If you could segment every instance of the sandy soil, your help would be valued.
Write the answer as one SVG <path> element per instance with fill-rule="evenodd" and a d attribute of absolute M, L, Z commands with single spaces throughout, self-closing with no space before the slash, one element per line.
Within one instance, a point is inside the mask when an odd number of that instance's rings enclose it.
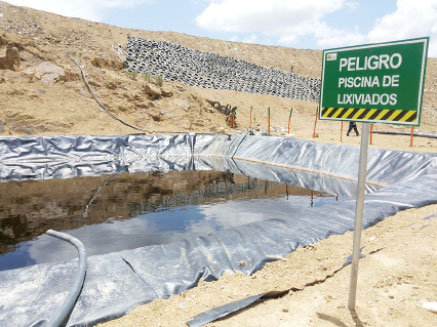
<path fill-rule="evenodd" d="M 271 108 L 271 130 L 273 134 L 287 135 L 289 111 L 293 108 L 291 131 L 298 138 L 312 139 L 317 104 L 265 95 L 241 93 L 222 90 L 203 89 L 165 81 L 161 88 L 167 96 L 154 98 L 146 93 L 146 86 L 158 87 L 140 75 L 134 76 L 126 73 L 121 61 L 113 46 L 126 44 L 128 35 L 155 40 L 164 40 L 181 44 L 187 47 L 234 57 L 267 67 L 272 67 L 289 71 L 293 65 L 293 72 L 305 76 L 320 78 L 321 52 L 316 51 L 238 43 L 191 36 L 173 32 L 153 32 L 125 29 L 78 19 L 73 19 L 20 7 L 16 7 L 0 2 L 0 104 L 0 135 L 28 135 L 83 134 L 106 135 L 136 133 L 140 131 L 122 125 L 103 112 L 88 92 L 81 78 L 79 68 L 65 55 L 72 55 L 83 66 L 92 89 L 113 114 L 129 123 L 153 132 L 164 133 L 171 131 L 236 133 L 239 129 L 242 133 L 250 126 L 262 132 L 267 131 L 267 107 Z M 428 62 L 421 125 L 415 132 L 437 134 L 437 59 L 431 58 Z M 437 139 L 414 138 L 414 148 L 410 148 L 409 136 L 391 136 L 374 134 L 373 145 L 379 147 L 420 151 L 436 151 Z M 335 143 L 340 141 L 341 123 L 321 121 L 317 123 L 316 141 Z M 226 117 L 215 110 L 210 104 L 214 101 L 238 106 L 237 115 L 238 129 L 231 129 L 226 123 Z M 379 124 L 375 126 L 375 131 L 384 130 L 410 132 L 410 128 Z M 347 144 L 359 144 L 359 139 L 345 136 L 347 126 L 344 126 L 342 141 Z M 250 120 L 250 110 L 253 106 L 252 124 Z"/>
<path fill-rule="evenodd" d="M 128 35 L 178 43 L 190 48 L 230 56 L 264 66 L 277 68 L 310 77 L 320 78 L 321 52 L 221 41 L 170 32 L 155 32 L 132 30 L 53 15 L 0 2 L 0 118 L 0 136 L 17 135 L 89 134 L 98 135 L 124 134 L 139 132 L 118 123 L 103 112 L 86 90 L 78 69 L 66 54 L 74 56 L 84 68 L 92 88 L 111 112 L 127 122 L 157 133 L 172 131 L 195 132 L 244 133 L 249 126 L 263 132 L 267 130 L 267 106 L 272 108 L 272 134 L 287 135 L 289 111 L 293 108 L 291 131 L 296 138 L 312 139 L 317 104 L 264 95 L 240 93 L 223 90 L 208 90 L 165 81 L 162 87 L 142 77 L 126 74 L 121 61 L 112 45 L 126 45 Z M 251 295 L 273 290 L 293 290 L 279 298 L 264 300 L 244 311 L 208 326 L 437 326 L 437 315 L 422 309 L 422 301 L 437 301 L 436 238 L 437 219 L 422 220 L 437 213 L 437 204 L 422 208 L 403 211 L 366 230 L 363 236 L 365 258 L 360 261 L 360 267 L 357 317 L 353 318 L 347 308 L 347 298 L 350 267 L 340 269 L 345 259 L 351 252 L 351 233 L 335 236 L 291 253 L 283 260 L 271 263 L 253 276 L 225 275 L 218 282 L 202 283 L 194 289 L 166 300 L 157 300 L 136 309 L 126 317 L 106 323 L 105 326 L 182 326 L 195 315 L 219 305 Z M 437 60 L 431 57 L 428 61 L 421 126 L 415 132 L 437 134 Z M 371 147 L 437 153 L 437 139 L 415 137 L 411 148 L 409 136 L 392 136 L 373 134 Z M 359 145 L 360 137 L 346 136 L 346 123 L 341 134 L 341 123 L 318 121 L 314 141 Z M 227 127 L 225 117 L 211 107 L 213 101 L 238 106 L 237 116 L 238 130 Z M 375 124 L 375 131 L 382 130 L 410 132 L 411 128 Z M 167 96 L 154 97 L 146 92 L 147 86 L 158 88 Z"/>

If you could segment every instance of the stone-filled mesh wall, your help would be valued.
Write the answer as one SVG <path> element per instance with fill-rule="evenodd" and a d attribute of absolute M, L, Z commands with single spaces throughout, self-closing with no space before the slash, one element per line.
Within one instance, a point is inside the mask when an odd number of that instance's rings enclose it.
<path fill-rule="evenodd" d="M 266 94 L 307 101 L 318 102 L 320 87 L 320 79 L 307 78 L 272 68 L 268 69 L 242 60 L 187 48 L 174 43 L 153 41 L 129 37 L 127 47 L 126 63 L 129 71 L 161 76 L 166 80 L 183 82 L 188 85 L 206 88 L 225 89 L 235 91 Z"/>

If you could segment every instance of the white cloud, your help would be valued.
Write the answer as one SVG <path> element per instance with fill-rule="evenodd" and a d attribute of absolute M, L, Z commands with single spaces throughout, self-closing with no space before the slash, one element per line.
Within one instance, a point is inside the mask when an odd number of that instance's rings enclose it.
<path fill-rule="evenodd" d="M 104 16 L 104 11 L 108 9 L 133 7 L 142 3 L 152 2 L 149 0 L 75 0 L 71 1 L 67 0 L 6 0 L 8 3 L 19 6 L 24 6 L 49 12 L 71 17 L 77 17 L 94 21 L 102 21 Z"/>
<path fill-rule="evenodd" d="M 309 204 L 309 199 L 302 197 L 293 197 L 288 200 L 283 197 L 281 198 L 270 198 L 251 200 L 228 201 L 221 203 L 216 203 L 213 205 L 203 205 L 199 207 L 199 212 L 205 218 L 198 220 L 191 220 L 187 228 L 190 232 L 204 234 L 214 232 L 214 230 L 220 230 L 232 228 L 244 225 L 272 219 L 280 219 L 286 214 L 291 215 L 291 211 L 297 222 L 303 215 Z"/>
<path fill-rule="evenodd" d="M 324 48 L 334 47 L 346 45 L 362 44 L 367 42 L 366 36 L 360 33 L 357 26 L 350 30 L 344 30 L 331 27 L 324 23 L 320 23 L 317 28 L 313 33 L 317 41 L 318 45 Z"/>
<path fill-rule="evenodd" d="M 313 37 L 320 48 L 326 48 L 358 44 L 379 42 L 426 36 L 431 36 L 430 43 L 429 56 L 437 57 L 437 0 L 397 0 L 395 11 L 378 19 L 370 31 L 360 31 L 358 27 L 348 29 L 338 28 L 329 25 L 324 21 L 326 16 L 341 9 L 358 10 L 358 0 L 307 0 L 303 1 L 289 0 L 212 0 L 207 7 L 196 19 L 198 26 L 207 30 L 213 31 L 252 34 L 258 36 L 263 35 L 275 38 L 279 44 L 294 45 L 304 36 Z"/>
<path fill-rule="evenodd" d="M 196 23 L 202 28 L 212 31 L 248 33 L 263 33 L 270 36 L 283 37 L 290 35 L 299 36 L 311 33 L 315 24 L 319 22 L 322 17 L 341 8 L 345 5 L 346 0 L 314 0 L 310 1 L 280 0 L 222 0 L 211 2 L 207 8 L 196 18 Z"/>
<path fill-rule="evenodd" d="M 407 0 L 398 0 L 396 10 L 392 13 L 388 14 L 377 20 L 372 29 L 366 34 L 360 33 L 357 28 L 351 31 L 332 28 L 322 23 L 314 34 L 317 40 L 317 44 L 322 47 L 334 47 L 348 45 L 367 43 L 375 43 L 395 40 L 399 40 L 426 36 L 430 36 L 429 56 L 437 57 L 437 0 L 418 0 L 414 2 Z"/>
<path fill-rule="evenodd" d="M 351 10 L 355 10 L 358 6 L 358 4 L 359 4 L 357 0 L 351 0 L 349 1 L 344 5 Z"/>
<path fill-rule="evenodd" d="M 437 0 L 418 0 L 414 1 L 406 0 L 398 0 L 395 12 L 387 15 L 378 20 L 372 30 L 367 35 L 368 42 L 378 42 L 426 36 L 431 36 L 430 41 L 429 56 L 437 57 Z"/>

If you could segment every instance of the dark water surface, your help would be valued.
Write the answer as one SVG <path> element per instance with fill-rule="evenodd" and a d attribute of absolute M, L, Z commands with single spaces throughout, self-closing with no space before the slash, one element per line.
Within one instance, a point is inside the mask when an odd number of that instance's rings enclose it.
<path fill-rule="evenodd" d="M 235 174 L 213 171 L 175 171 L 166 173 L 122 174 L 97 177 L 82 177 L 67 179 L 0 183 L 0 270 L 17 268 L 43 262 L 65 260 L 78 256 L 73 246 L 45 234 L 47 228 L 66 232 L 83 241 L 89 255 L 108 253 L 121 250 L 172 242 L 194 234 L 205 234 L 254 222 L 294 215 L 298 216 L 311 206 L 320 206 L 327 202 L 336 201 L 335 196 L 294 186 L 257 179 Z"/>

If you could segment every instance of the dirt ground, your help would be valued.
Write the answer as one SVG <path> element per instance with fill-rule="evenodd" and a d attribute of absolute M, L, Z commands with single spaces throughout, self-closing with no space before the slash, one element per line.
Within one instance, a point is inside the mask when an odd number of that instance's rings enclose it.
<path fill-rule="evenodd" d="M 346 136 L 347 124 L 336 122 L 318 121 L 313 139 L 317 104 L 265 95 L 206 89 L 165 81 L 162 87 L 140 75 L 127 74 L 120 58 L 112 46 L 127 44 L 128 35 L 154 40 L 166 40 L 194 49 L 211 52 L 246 60 L 265 67 L 272 67 L 309 77 L 320 78 L 321 52 L 214 40 L 170 32 L 155 32 L 132 30 L 49 14 L 0 2 L 0 136 L 75 134 L 110 135 L 140 132 L 116 122 L 102 111 L 85 87 L 78 68 L 66 55 L 75 57 L 85 70 L 92 89 L 114 115 L 151 133 L 184 132 L 245 133 L 250 126 L 261 132 L 267 131 L 267 107 L 272 108 L 271 128 L 272 134 L 288 136 L 288 116 L 292 107 L 291 133 L 294 137 L 322 142 L 359 145 L 360 137 Z M 362 239 L 365 257 L 361 260 L 358 285 L 357 316 L 352 317 L 347 307 L 350 266 L 340 269 L 352 249 L 352 234 L 337 235 L 289 254 L 285 259 L 268 264 L 253 276 L 225 275 L 219 281 L 199 284 L 196 288 L 166 300 L 157 300 L 137 308 L 124 317 L 101 326 L 181 326 L 196 315 L 217 306 L 248 296 L 272 290 L 292 290 L 282 297 L 263 300 L 246 310 L 207 326 L 437 326 L 437 315 L 422 308 L 423 301 L 437 301 L 437 218 L 422 219 L 437 214 L 437 204 L 425 207 L 403 211 L 364 231 Z M 413 132 L 437 134 L 437 59 L 431 57 L 428 61 L 421 124 Z M 415 137 L 410 148 L 410 137 L 373 134 L 371 147 L 437 153 L 437 139 Z M 227 126 L 224 116 L 210 105 L 214 101 L 237 106 L 237 130 Z M 410 132 L 411 128 L 379 124 L 374 126 L 374 131 L 393 131 Z M 163 95 L 158 97 L 151 96 L 146 90 L 151 87 L 158 88 Z"/>
<path fill-rule="evenodd" d="M 302 50 L 216 40 L 171 32 L 155 32 L 126 29 L 82 20 L 69 18 L 21 7 L 15 7 L 0 1 L 0 135 L 39 135 L 76 134 L 110 135 L 142 132 L 121 124 L 102 110 L 88 92 L 81 78 L 79 69 L 67 55 L 74 57 L 83 67 L 91 87 L 98 97 L 114 115 L 127 122 L 152 133 L 181 132 L 196 132 L 243 133 L 250 127 L 262 132 L 267 132 L 267 108 L 271 107 L 271 133 L 287 136 L 289 111 L 292 107 L 291 133 L 297 138 L 312 139 L 317 104 L 272 96 L 192 87 L 180 83 L 167 81 L 160 87 L 140 74 L 128 74 L 114 46 L 126 46 L 128 35 L 154 40 L 174 42 L 193 49 L 212 52 L 245 60 L 266 67 L 271 67 L 310 77 L 320 78 L 321 52 L 314 50 Z M 428 59 L 421 124 L 414 132 L 437 134 L 437 58 Z M 410 136 L 393 136 L 374 134 L 371 146 L 427 152 L 437 150 L 437 139 L 414 138 L 414 147 L 410 148 Z M 315 141 L 335 143 L 340 142 L 341 122 L 318 121 Z M 237 130 L 227 126 L 225 116 L 214 109 L 211 104 L 215 101 L 237 107 Z M 377 124 L 373 130 L 410 132 L 412 128 Z M 347 127 L 345 123 L 341 141 L 346 144 L 359 144 L 359 138 L 346 136 Z M 165 96 L 153 97 L 145 91 L 150 86 L 161 90 Z"/>

